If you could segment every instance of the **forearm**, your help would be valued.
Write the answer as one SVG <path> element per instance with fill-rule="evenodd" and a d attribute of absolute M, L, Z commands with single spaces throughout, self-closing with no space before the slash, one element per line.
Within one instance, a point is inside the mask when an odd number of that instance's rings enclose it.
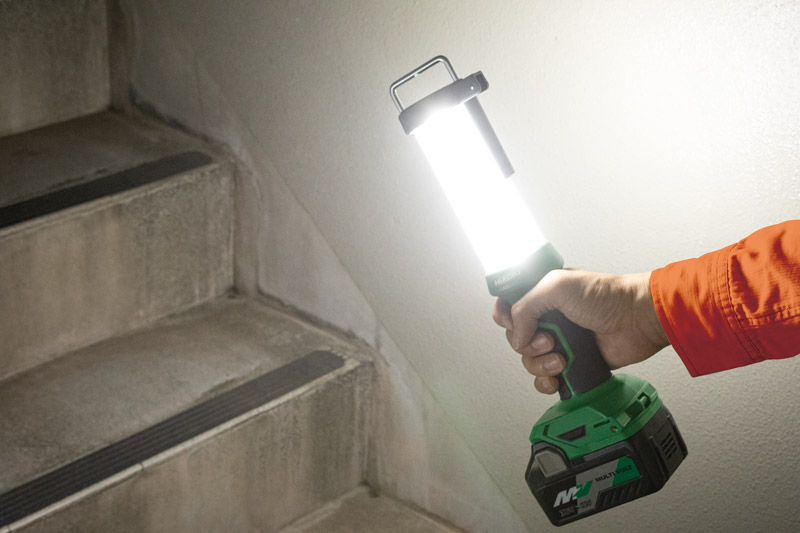
<path fill-rule="evenodd" d="M 671 264 L 652 273 L 650 285 L 654 306 L 665 333 L 692 375 L 696 376 L 742 366 L 767 359 L 791 357 L 800 353 L 800 221 L 791 221 L 765 228 L 735 244 L 697 258 Z"/>

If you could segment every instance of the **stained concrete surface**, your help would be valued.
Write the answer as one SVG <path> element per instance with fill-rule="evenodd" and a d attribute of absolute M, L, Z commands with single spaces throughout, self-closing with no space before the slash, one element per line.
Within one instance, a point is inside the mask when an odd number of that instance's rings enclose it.
<path fill-rule="evenodd" d="M 154 532 L 193 533 L 200 531 L 239 532 L 273 532 L 351 489 L 363 479 L 367 442 L 366 406 L 370 399 L 371 367 L 367 363 L 348 366 L 304 387 L 302 391 L 254 412 L 235 426 L 219 428 L 217 433 L 191 441 L 174 453 L 145 462 L 142 469 L 116 484 L 81 498 L 62 508 L 33 519 L 12 524 L 12 530 L 33 533 L 109 532 L 124 533 Z"/>
<path fill-rule="evenodd" d="M 0 108 L 0 135 L 5 135 L 99 111 L 110 104 L 108 29 L 105 0 L 2 0 L 0 4 Z"/>
<path fill-rule="evenodd" d="M 150 184 L 0 230 L 0 338 L 0 380 L 77 348 L 141 327 L 158 318 L 209 300 L 229 290 L 233 283 L 232 255 L 233 239 L 233 168 L 225 158 L 219 157 L 212 164 Z M 154 123 L 105 113 L 0 141 L 0 162 L 9 163 L 10 171 L 0 176 L 4 193 L 19 198 L 38 192 L 158 158 L 162 154 L 179 152 L 198 142 Z M 24 146 L 32 147 L 33 160 L 25 155 Z M 24 147 L 21 153 L 14 146 Z"/>
<path fill-rule="evenodd" d="M 373 533 L 377 532 L 394 533 L 453 533 L 462 531 L 440 520 L 418 511 L 388 497 L 371 497 L 366 487 L 360 487 L 281 531 L 281 533 Z"/>
<path fill-rule="evenodd" d="M 191 149 L 206 148 L 196 139 L 149 119 L 132 116 L 124 116 L 111 112 L 100 112 L 27 132 L 0 138 L 0 208 L 9 205 L 123 170 L 173 154 Z"/>
<path fill-rule="evenodd" d="M 226 297 L 159 322 L 156 326 L 86 348 L 0 383 L 0 493 L 158 422 L 212 396 L 315 350 L 332 349 L 340 354 L 364 358 L 338 339 L 259 303 Z M 324 430 L 338 431 L 333 418 Z"/>

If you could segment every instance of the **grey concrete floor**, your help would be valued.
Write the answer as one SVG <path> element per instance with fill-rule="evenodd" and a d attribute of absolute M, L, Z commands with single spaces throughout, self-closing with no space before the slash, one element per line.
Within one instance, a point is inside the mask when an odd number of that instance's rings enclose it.
<path fill-rule="evenodd" d="M 463 531 L 436 518 L 420 512 L 386 496 L 370 497 L 367 487 L 360 487 L 281 531 L 281 533 L 444 533 L 451 533 Z"/>

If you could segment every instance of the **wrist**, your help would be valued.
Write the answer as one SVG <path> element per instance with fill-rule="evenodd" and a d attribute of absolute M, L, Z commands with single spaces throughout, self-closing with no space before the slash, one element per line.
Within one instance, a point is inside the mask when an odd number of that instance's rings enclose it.
<path fill-rule="evenodd" d="M 659 350 L 663 349 L 671 344 L 664 330 L 657 313 L 650 289 L 650 280 L 651 272 L 641 274 L 637 274 L 640 278 L 639 288 L 638 307 L 644 323 L 643 325 L 647 336 Z"/>

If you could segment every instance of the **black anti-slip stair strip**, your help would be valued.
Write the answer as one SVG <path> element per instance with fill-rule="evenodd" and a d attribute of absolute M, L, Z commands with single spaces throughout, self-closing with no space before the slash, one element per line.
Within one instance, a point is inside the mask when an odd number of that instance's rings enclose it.
<path fill-rule="evenodd" d="M 343 366 L 344 360 L 332 352 L 316 351 L 171 417 L 144 430 L 90 454 L 0 495 L 0 527 L 14 522 L 161 453 L 234 418 L 284 395 Z"/>
<path fill-rule="evenodd" d="M 63 189 L 28 200 L 0 208 L 0 228 L 6 227 L 49 214 L 71 207 L 157 181 L 171 176 L 207 165 L 214 161 L 206 154 L 196 151 L 188 151 L 170 156 L 88 182 Z"/>

